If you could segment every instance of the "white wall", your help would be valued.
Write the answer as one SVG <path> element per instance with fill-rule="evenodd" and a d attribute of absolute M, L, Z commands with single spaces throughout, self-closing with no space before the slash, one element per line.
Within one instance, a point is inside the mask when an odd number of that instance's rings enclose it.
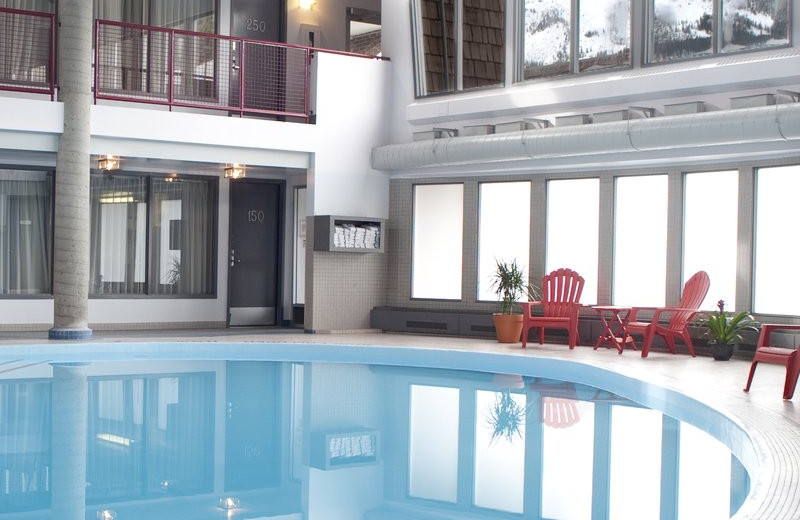
<path fill-rule="evenodd" d="M 315 151 L 313 166 L 309 173 L 309 190 L 312 203 L 309 207 L 314 215 L 336 215 L 388 217 L 388 176 L 371 168 L 371 148 L 388 143 L 387 92 L 391 62 L 321 53 L 317 57 L 317 129 L 320 135 Z"/>

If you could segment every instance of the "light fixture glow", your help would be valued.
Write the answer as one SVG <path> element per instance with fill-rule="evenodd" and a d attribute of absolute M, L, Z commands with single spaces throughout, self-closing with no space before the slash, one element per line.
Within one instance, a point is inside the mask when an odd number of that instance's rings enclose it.
<path fill-rule="evenodd" d="M 97 520 L 116 520 L 116 512 L 112 510 L 108 509 L 98 510 L 96 514 Z"/>
<path fill-rule="evenodd" d="M 242 178 L 246 176 L 246 166 L 242 164 L 234 163 L 224 168 L 224 177 L 230 179 L 238 179 Z"/>
<path fill-rule="evenodd" d="M 114 155 L 107 155 L 101 156 L 98 160 L 98 168 L 108 172 L 113 171 L 119 169 L 120 165 L 120 161 L 118 156 Z"/>
<path fill-rule="evenodd" d="M 228 510 L 238 509 L 240 506 L 240 502 L 238 498 L 231 496 L 227 497 L 223 497 L 219 499 L 219 507 L 223 509 Z"/>
<path fill-rule="evenodd" d="M 173 172 L 168 174 L 167 175 L 164 180 L 166 181 L 164 182 L 178 182 L 179 178 L 177 173 Z"/>
<path fill-rule="evenodd" d="M 113 434 L 107 433 L 101 433 L 96 435 L 96 439 L 115 444 L 127 447 L 131 446 L 135 441 L 129 438 Z"/>
<path fill-rule="evenodd" d="M 301 9 L 309 9 L 316 4 L 316 0 L 299 0 L 299 5 Z"/>

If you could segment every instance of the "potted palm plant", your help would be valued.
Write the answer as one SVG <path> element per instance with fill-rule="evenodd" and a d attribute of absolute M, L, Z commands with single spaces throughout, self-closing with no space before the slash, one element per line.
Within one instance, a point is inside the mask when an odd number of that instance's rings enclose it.
<path fill-rule="evenodd" d="M 735 344 L 742 339 L 741 333 L 748 330 L 753 331 L 758 331 L 758 324 L 748 312 L 744 311 L 735 314 L 724 310 L 724 300 L 719 300 L 717 304 L 718 310 L 711 313 L 700 321 L 707 329 L 704 335 L 710 338 L 709 343 L 712 347 L 712 354 L 715 360 L 729 360 L 733 353 Z"/>
<path fill-rule="evenodd" d="M 522 314 L 514 311 L 515 303 L 524 295 L 528 295 L 530 291 L 526 281 L 526 277 L 521 268 L 517 265 L 516 260 L 509 262 L 497 260 L 495 272 L 492 279 L 492 287 L 498 296 L 499 306 L 499 312 L 493 314 L 493 318 L 498 341 L 502 343 L 515 343 L 520 341 L 522 326 Z"/>

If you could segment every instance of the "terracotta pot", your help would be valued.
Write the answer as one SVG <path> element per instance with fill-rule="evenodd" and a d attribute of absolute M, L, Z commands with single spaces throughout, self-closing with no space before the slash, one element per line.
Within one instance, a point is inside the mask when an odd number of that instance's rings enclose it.
<path fill-rule="evenodd" d="M 493 314 L 494 322 L 497 338 L 500 343 L 516 343 L 521 341 L 522 323 L 523 314 Z"/>
<path fill-rule="evenodd" d="M 720 360 L 725 361 L 729 360 L 732 356 L 734 351 L 734 345 L 730 344 L 711 344 L 712 351 L 712 355 L 715 360 Z"/>

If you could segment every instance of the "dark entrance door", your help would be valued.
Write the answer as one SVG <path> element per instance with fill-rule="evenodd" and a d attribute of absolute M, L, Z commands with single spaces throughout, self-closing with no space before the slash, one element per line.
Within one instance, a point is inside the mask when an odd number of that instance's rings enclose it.
<path fill-rule="evenodd" d="M 277 325 L 279 318 L 279 272 L 280 218 L 282 214 L 281 193 L 282 184 L 267 181 L 237 180 L 230 183 L 229 299 L 229 325 Z"/>
<path fill-rule="evenodd" d="M 280 480 L 280 450 L 279 367 L 278 363 L 270 362 L 227 362 L 226 384 L 225 491 L 253 489 L 277 486 Z"/>

